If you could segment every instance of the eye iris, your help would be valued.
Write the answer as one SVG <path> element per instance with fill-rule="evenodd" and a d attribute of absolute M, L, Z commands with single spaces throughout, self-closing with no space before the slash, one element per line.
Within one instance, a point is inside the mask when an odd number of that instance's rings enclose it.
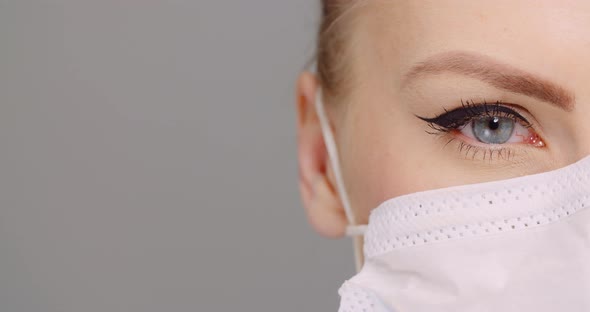
<path fill-rule="evenodd" d="M 483 143 L 490 144 L 503 144 L 510 140 L 515 128 L 515 121 L 509 118 L 499 117 L 486 117 L 474 120 L 472 124 L 473 129 L 473 133 L 476 139 Z"/>

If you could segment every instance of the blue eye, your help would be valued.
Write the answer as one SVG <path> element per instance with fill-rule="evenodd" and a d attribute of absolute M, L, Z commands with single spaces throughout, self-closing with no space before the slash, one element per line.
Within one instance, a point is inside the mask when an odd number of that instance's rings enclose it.
<path fill-rule="evenodd" d="M 427 132 L 431 134 L 443 133 L 460 134 L 462 137 L 488 145 L 518 144 L 519 143 L 529 144 L 538 147 L 544 147 L 545 143 L 532 128 L 532 125 L 518 112 L 514 109 L 499 102 L 491 105 L 484 102 L 483 104 L 467 103 L 462 102 L 462 106 L 450 111 L 445 110 L 445 113 L 433 118 L 428 118 L 417 116 L 420 119 L 428 123 L 430 127 L 435 132 Z"/>
<path fill-rule="evenodd" d="M 503 144 L 507 142 L 511 139 L 515 129 L 516 123 L 513 119 L 505 117 L 486 117 L 482 118 L 477 118 L 472 121 L 471 124 L 473 135 L 479 142 L 489 144 Z"/>
<path fill-rule="evenodd" d="M 538 138 L 538 137 L 532 130 L 522 125 L 511 117 L 489 116 L 484 117 L 477 117 L 468 122 L 465 126 L 460 129 L 460 133 L 466 137 L 485 144 L 492 145 L 499 145 L 509 143 L 527 143 L 536 145 L 540 142 L 534 140 Z"/>

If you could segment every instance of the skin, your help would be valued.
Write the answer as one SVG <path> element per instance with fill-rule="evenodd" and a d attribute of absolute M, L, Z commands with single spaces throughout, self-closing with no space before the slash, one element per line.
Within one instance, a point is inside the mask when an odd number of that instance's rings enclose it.
<path fill-rule="evenodd" d="M 350 88 L 338 91 L 339 95 L 326 100 L 325 104 L 338 146 L 342 172 L 355 217 L 360 224 L 366 224 L 371 210 L 384 201 L 405 194 L 453 186 L 507 179 L 557 169 L 590 155 L 590 2 L 585 0 L 575 1 L 504 0 L 486 1 L 453 0 L 387 1 L 370 0 L 353 12 L 354 21 L 347 30 L 351 41 L 346 54 L 350 71 Z M 297 83 L 298 144 L 302 200 L 311 223 L 318 232 L 329 237 L 342 237 L 348 223 L 335 185 L 334 176 L 325 148 L 314 104 L 319 84 L 313 73 L 303 72 Z M 461 106 L 461 101 L 513 103 L 533 125 L 531 129 L 545 144 L 541 148 L 526 141 L 490 146 L 456 132 L 435 135 L 427 133 L 431 128 L 415 115 L 431 118 Z M 559 86 L 571 93 L 573 101 L 570 108 L 566 110 L 534 97 L 499 88 L 473 76 L 445 71 L 432 74 L 421 74 L 408 81 L 407 75 L 416 64 L 445 53 L 466 52 L 491 59 L 505 66 L 523 71 Z M 460 150 L 461 142 L 474 146 L 470 151 Z M 503 158 L 492 154 L 500 148 L 504 149 Z"/>

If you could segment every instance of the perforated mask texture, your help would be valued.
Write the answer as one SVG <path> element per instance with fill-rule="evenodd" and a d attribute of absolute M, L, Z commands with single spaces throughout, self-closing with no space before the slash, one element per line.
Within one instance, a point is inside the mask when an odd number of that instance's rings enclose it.
<path fill-rule="evenodd" d="M 579 162 L 559 170 L 507 180 L 449 188 L 411 194 L 386 201 L 372 212 L 365 237 L 364 255 L 367 259 L 396 249 L 425 244 L 510 231 L 517 231 L 549 224 L 574 214 L 578 211 L 590 207 L 590 156 Z"/>
<path fill-rule="evenodd" d="M 575 270 L 580 271 L 580 278 L 590 274 L 590 268 L 582 262 L 589 253 L 586 247 L 590 241 L 590 213 L 590 156 L 574 164 L 554 171 L 507 180 L 428 191 L 402 196 L 386 201 L 372 212 L 365 236 L 364 253 L 366 261 L 378 268 L 364 268 L 359 275 L 344 284 L 339 292 L 342 297 L 340 311 L 394 311 L 403 307 L 407 310 L 411 302 L 422 302 L 420 298 L 427 298 L 417 311 L 427 311 L 428 298 L 440 303 L 441 311 L 458 311 L 451 308 L 461 306 L 458 302 L 467 294 L 473 298 L 484 298 L 492 300 L 490 294 L 499 294 L 508 289 L 523 292 L 533 300 L 536 295 L 548 292 L 542 285 L 537 285 L 535 290 L 529 293 L 525 284 L 510 277 L 514 269 L 510 256 L 502 255 L 504 243 L 526 236 L 521 242 L 524 249 L 533 244 L 536 254 L 544 254 L 550 263 L 560 263 L 559 255 L 543 249 L 544 242 L 536 241 L 536 234 L 555 246 L 559 246 L 558 241 L 575 242 L 563 249 L 573 255 L 583 255 L 582 260 L 576 260 Z M 482 261 L 482 265 L 488 264 L 494 274 L 487 285 L 485 280 L 480 283 L 476 276 L 452 276 L 463 273 L 459 269 L 451 274 L 436 266 L 436 259 L 411 258 L 430 254 L 437 255 L 449 269 L 467 257 L 471 263 L 478 262 L 478 254 L 464 248 L 479 249 L 479 241 L 485 241 L 479 251 L 489 252 L 488 258 Z M 402 264 L 391 264 L 395 272 L 413 272 L 420 279 L 398 282 L 399 278 L 381 275 L 389 269 L 383 269 L 391 259 L 400 260 Z M 416 292 L 420 294 L 398 306 L 383 294 L 413 297 L 414 292 L 408 289 L 409 285 L 418 287 Z M 570 283 L 570 287 L 577 293 L 560 296 L 564 303 L 587 291 Z M 517 277 L 526 282 L 532 282 L 536 273 L 532 271 Z M 469 268 L 473 274 L 486 277 L 486 269 Z M 482 286 L 482 297 L 478 297 L 477 289 L 464 286 L 473 282 L 476 287 Z M 587 299 L 570 305 L 584 308 L 588 307 Z M 553 231 L 560 231 L 560 240 L 551 240 Z M 439 285 L 452 285 L 455 290 L 436 289 Z M 517 302 L 513 302 L 513 309 L 528 306 L 529 302 L 525 302 L 519 307 Z M 429 281 L 428 274 L 435 274 L 438 282 Z M 569 268 L 566 275 L 577 276 L 573 268 Z M 521 245 L 513 245 L 505 250 L 519 250 Z M 488 307 L 503 307 L 489 300 Z M 489 255 L 495 255 L 498 259 L 490 259 Z M 587 285 L 582 281 L 577 281 L 578 285 Z M 451 251 L 455 255 L 448 255 L 445 250 Z M 477 311 L 491 311 L 486 308 Z M 390 290 L 397 287 L 402 290 Z M 370 284 L 376 287 L 365 287 Z"/>

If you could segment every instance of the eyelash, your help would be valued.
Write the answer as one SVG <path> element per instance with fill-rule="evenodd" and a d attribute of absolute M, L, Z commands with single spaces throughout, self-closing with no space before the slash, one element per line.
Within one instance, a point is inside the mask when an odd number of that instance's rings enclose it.
<path fill-rule="evenodd" d="M 444 135 L 451 134 L 461 129 L 473 121 L 478 118 L 495 117 L 501 117 L 510 119 L 526 128 L 532 128 L 533 126 L 529 121 L 515 110 L 507 106 L 500 101 L 490 104 L 486 102 L 476 103 L 473 101 L 465 101 L 461 100 L 461 107 L 454 109 L 450 111 L 445 109 L 445 112 L 433 118 L 428 118 L 417 116 L 416 117 L 427 123 L 432 130 L 426 132 L 433 135 Z M 473 159 L 483 151 L 483 160 L 489 159 L 490 161 L 495 157 L 508 160 L 514 153 L 513 149 L 503 145 L 480 147 L 461 140 L 458 147 L 458 152 L 465 153 L 467 157 L 471 154 Z M 454 134 L 445 145 L 446 146 L 458 139 Z"/>

